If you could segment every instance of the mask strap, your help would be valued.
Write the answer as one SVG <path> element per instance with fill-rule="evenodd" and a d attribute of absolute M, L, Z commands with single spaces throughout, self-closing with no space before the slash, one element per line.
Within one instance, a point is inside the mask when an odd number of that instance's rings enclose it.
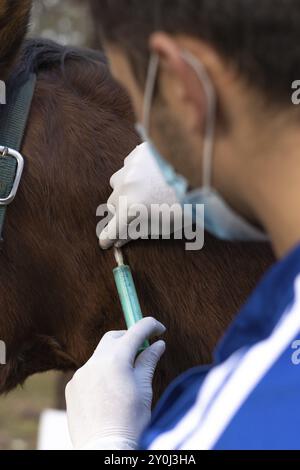
<path fill-rule="evenodd" d="M 159 57 L 156 53 L 152 55 L 149 64 L 147 76 L 147 81 L 146 85 L 144 101 L 143 122 L 144 127 L 148 135 L 150 131 L 151 119 L 151 111 L 154 95 L 155 85 L 158 72 L 159 62 Z"/>
<path fill-rule="evenodd" d="M 205 131 L 203 153 L 203 189 L 209 191 L 212 186 L 213 162 L 214 141 L 215 131 L 216 103 L 216 94 L 210 78 L 203 64 L 187 51 L 183 51 L 182 54 L 183 59 L 193 68 L 203 86 L 207 101 L 208 108 L 207 113 L 206 127 Z"/>
<path fill-rule="evenodd" d="M 187 51 L 182 51 L 182 57 L 194 70 L 202 84 L 206 97 L 208 107 L 203 149 L 203 189 L 208 191 L 212 188 L 213 157 L 215 130 L 216 104 L 216 94 L 210 78 L 203 64 Z M 147 134 L 150 132 L 151 118 L 151 110 L 153 101 L 155 85 L 157 77 L 159 64 L 159 54 L 153 53 L 150 59 L 147 75 L 147 80 L 144 101 L 143 124 Z"/>

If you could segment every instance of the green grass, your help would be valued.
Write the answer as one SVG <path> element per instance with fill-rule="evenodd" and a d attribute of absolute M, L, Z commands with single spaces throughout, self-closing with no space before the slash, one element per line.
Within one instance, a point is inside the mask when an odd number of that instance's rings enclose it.
<path fill-rule="evenodd" d="M 40 412 L 47 408 L 51 408 L 55 407 L 55 394 L 56 380 L 59 374 L 51 373 L 46 374 L 37 375 L 27 381 L 23 388 L 19 388 L 4 397 L 0 397 L 0 450 L 29 450 L 36 448 L 36 439 Z"/>

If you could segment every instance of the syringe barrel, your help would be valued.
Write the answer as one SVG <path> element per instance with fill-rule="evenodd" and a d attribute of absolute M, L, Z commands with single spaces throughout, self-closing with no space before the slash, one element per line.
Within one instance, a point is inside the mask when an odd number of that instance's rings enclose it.
<path fill-rule="evenodd" d="M 135 285 L 130 267 L 126 265 L 122 265 L 124 266 L 116 267 L 113 271 L 114 277 L 123 311 L 127 327 L 129 329 L 141 320 L 142 320 L 143 316 Z M 143 345 L 143 349 L 149 347 L 149 343 L 147 342 Z"/>

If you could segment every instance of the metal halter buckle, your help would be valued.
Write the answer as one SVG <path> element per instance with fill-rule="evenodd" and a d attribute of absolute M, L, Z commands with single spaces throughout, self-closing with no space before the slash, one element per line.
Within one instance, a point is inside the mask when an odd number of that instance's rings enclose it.
<path fill-rule="evenodd" d="M 14 158 L 17 162 L 17 168 L 15 177 L 12 189 L 8 197 L 4 198 L 0 198 L 0 206 L 6 206 L 10 204 L 14 199 L 17 193 L 21 179 L 24 167 L 24 159 L 20 153 L 14 150 L 7 147 L 0 146 L 0 159 L 10 157 Z"/>

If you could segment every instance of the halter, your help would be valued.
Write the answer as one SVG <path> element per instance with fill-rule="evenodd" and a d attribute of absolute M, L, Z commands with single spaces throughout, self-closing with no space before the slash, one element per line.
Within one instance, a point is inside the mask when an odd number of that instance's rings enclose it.
<path fill-rule="evenodd" d="M 24 167 L 24 158 L 20 153 L 30 111 L 36 83 L 36 75 L 31 74 L 25 84 L 20 87 L 13 101 L 1 106 L 0 111 L 0 238 L 2 239 L 3 230 L 7 208 L 12 202 L 16 196 L 22 176 Z"/>

